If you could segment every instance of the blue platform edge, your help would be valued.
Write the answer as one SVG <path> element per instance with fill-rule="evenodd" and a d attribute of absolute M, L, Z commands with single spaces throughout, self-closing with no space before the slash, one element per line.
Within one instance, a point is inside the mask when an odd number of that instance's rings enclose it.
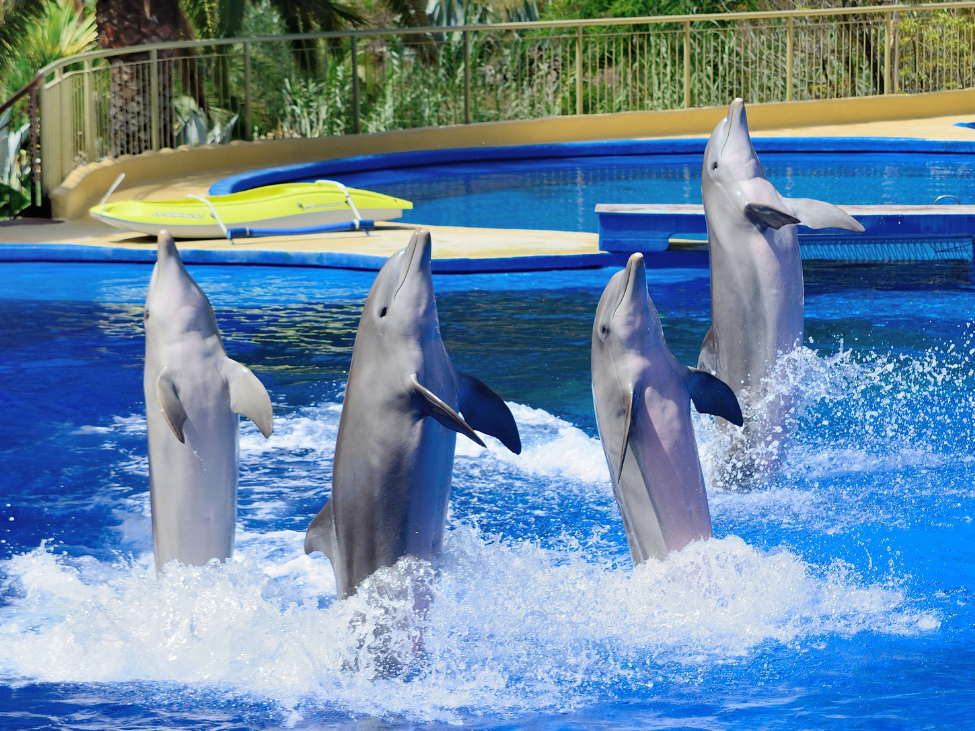
<path fill-rule="evenodd" d="M 891 212 L 852 215 L 865 228 L 862 233 L 838 229 L 815 230 L 802 226 L 798 226 L 798 239 L 803 259 L 894 261 L 952 260 L 969 261 L 974 260 L 975 215 L 926 212 L 911 213 Z M 652 255 L 647 262 L 666 252 L 671 238 L 707 241 L 707 225 L 702 206 L 701 212 L 642 211 L 634 212 L 599 212 L 599 246 L 601 250 L 619 254 L 629 254 L 637 251 Z"/>
<path fill-rule="evenodd" d="M 329 252 L 306 252 L 193 249 L 180 249 L 180 254 L 185 264 L 224 264 L 266 266 L 293 266 L 378 271 L 386 261 L 386 257 L 369 255 Z M 611 253 L 472 259 L 468 258 L 438 259 L 432 260 L 432 272 L 438 274 L 458 274 L 545 271 L 568 269 L 586 269 L 619 266 L 626 262 L 626 256 Z M 156 260 L 156 248 L 148 246 L 144 249 L 93 246 L 76 244 L 0 244 L 0 262 L 97 262 L 154 264 Z M 667 257 L 660 266 L 684 266 L 686 262 L 684 257 Z"/>
<path fill-rule="evenodd" d="M 623 140 L 443 149 L 379 154 L 349 157 L 261 169 L 225 178 L 214 183 L 209 189 L 209 195 L 226 195 L 267 185 L 367 171 L 479 161 L 496 161 L 575 157 L 703 154 L 707 137 L 636 140 Z M 975 141 L 943 141 L 908 138 L 861 137 L 755 137 L 753 143 L 758 153 L 775 152 L 805 154 L 843 154 L 896 152 L 900 154 L 975 154 Z"/>

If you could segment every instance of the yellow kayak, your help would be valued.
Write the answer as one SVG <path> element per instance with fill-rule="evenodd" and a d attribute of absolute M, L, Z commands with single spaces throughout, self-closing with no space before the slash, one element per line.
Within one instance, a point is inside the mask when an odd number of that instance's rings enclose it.
<path fill-rule="evenodd" d="M 278 234 L 310 232 L 314 229 L 360 228 L 358 223 L 399 218 L 405 209 L 413 209 L 413 204 L 409 201 L 374 192 L 349 188 L 334 181 L 318 181 L 314 183 L 290 183 L 266 186 L 228 195 L 207 197 L 190 196 L 182 200 L 160 201 L 145 201 L 131 200 L 94 206 L 89 211 L 93 217 L 117 228 L 139 232 L 155 236 L 164 228 L 176 238 L 197 239 L 230 238 L 236 231 L 238 236 L 246 230 L 269 229 Z M 334 225 L 348 223 L 347 227 Z"/>

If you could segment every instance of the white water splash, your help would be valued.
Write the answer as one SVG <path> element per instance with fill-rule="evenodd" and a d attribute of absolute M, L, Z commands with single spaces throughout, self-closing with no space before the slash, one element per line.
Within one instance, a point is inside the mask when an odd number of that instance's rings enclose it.
<path fill-rule="evenodd" d="M 763 553 L 734 538 L 694 544 L 663 562 L 651 562 L 632 570 L 588 562 L 583 554 L 547 551 L 528 543 L 488 542 L 469 528 L 450 532 L 436 575 L 425 573 L 432 589 L 432 605 L 424 620 L 413 617 L 411 604 L 366 590 L 346 601 L 334 601 L 334 582 L 327 560 L 303 555 L 301 533 L 282 531 L 244 536 L 234 561 L 202 567 L 171 566 L 157 578 L 149 554 L 108 564 L 89 558 L 72 559 L 41 548 L 3 563 L 5 605 L 0 608 L 0 675 L 53 682 L 171 681 L 222 688 L 275 702 L 281 709 L 324 708 L 383 716 L 396 714 L 419 720 L 456 720 L 458 710 L 500 713 L 571 707 L 589 702 L 592 695 L 644 686 L 654 678 L 749 655 L 769 642 L 795 644 L 826 634 L 851 634 L 866 630 L 910 635 L 937 627 L 937 616 L 910 610 L 900 590 L 863 584 L 845 566 L 816 569 L 786 550 Z M 401 671 L 385 676 L 372 651 L 383 636 L 401 662 Z M 391 572 L 407 583 L 422 567 L 408 561 Z M 422 635 L 423 653 L 415 654 L 417 632 Z"/>

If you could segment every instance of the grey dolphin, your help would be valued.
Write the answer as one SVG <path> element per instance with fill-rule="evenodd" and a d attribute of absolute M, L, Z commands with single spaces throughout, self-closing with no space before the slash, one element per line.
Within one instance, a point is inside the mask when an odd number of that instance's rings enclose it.
<path fill-rule="evenodd" d="M 739 425 L 743 422 L 741 412 L 731 388 L 707 372 L 681 365 L 666 344 L 658 314 L 648 294 L 643 254 L 632 254 L 624 270 L 612 276 L 597 306 L 592 338 L 592 386 L 598 430 L 611 473 L 614 492 L 621 512 L 633 562 L 638 565 L 651 557 L 664 558 L 669 551 L 681 549 L 690 542 L 713 536 L 706 492 L 689 410 L 690 399 L 699 412 L 719 415 Z"/>
<path fill-rule="evenodd" d="M 249 369 L 227 357 L 209 300 L 186 270 L 171 236 L 164 230 L 158 235 L 158 257 L 151 276 L 144 314 L 146 345 L 144 380 L 147 420 L 153 543 L 157 571 L 174 559 L 186 564 L 202 565 L 211 559 L 228 559 L 233 551 L 237 504 L 239 425 L 238 413 L 251 419 L 266 437 L 271 434 L 273 422 L 272 406 L 265 387 Z"/>
<path fill-rule="evenodd" d="M 391 566 L 407 555 L 430 561 L 440 550 L 444 536 L 457 432 L 484 446 L 474 429 L 497 437 L 510 450 L 519 454 L 522 445 L 513 417 L 501 398 L 478 380 L 454 370 L 441 338 L 431 273 L 431 241 L 428 231 L 415 232 L 406 248 L 391 256 L 378 274 L 367 297 L 357 331 L 337 439 L 333 468 L 332 497 L 306 529 L 305 553 L 321 550 L 328 556 L 335 573 L 339 598 L 354 594 L 361 582 L 380 568 Z"/>
<path fill-rule="evenodd" d="M 802 340 L 804 312 L 803 275 L 797 235 L 797 223 L 812 228 L 841 228 L 862 233 L 864 227 L 839 208 L 818 200 L 782 197 L 766 177 L 750 138 L 743 100 L 735 98 L 726 117 L 716 126 L 706 146 L 702 175 L 702 194 L 707 224 L 710 257 L 712 325 L 705 338 L 697 365 L 731 386 L 750 415 L 743 434 L 750 456 L 739 456 L 748 471 L 761 471 L 774 466 L 776 452 L 788 430 L 787 419 L 792 404 L 787 394 L 766 402 L 768 379 L 780 358 L 794 350 Z"/>

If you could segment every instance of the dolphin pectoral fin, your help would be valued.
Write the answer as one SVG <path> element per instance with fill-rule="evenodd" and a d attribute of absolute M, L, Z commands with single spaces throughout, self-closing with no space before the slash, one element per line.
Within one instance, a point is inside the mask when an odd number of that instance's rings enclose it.
<path fill-rule="evenodd" d="M 156 395 L 161 410 L 166 420 L 176 437 L 181 443 L 185 443 L 183 425 L 188 417 L 177 393 L 176 388 L 169 371 L 164 369 L 156 380 Z"/>
<path fill-rule="evenodd" d="M 472 428 L 498 438 L 513 454 L 520 454 L 521 450 L 520 436 L 512 414 L 502 399 L 481 381 L 461 372 L 457 372 L 459 387 L 459 409 L 466 421 Z"/>
<path fill-rule="evenodd" d="M 228 358 L 225 368 L 225 375 L 230 394 L 231 410 L 253 421 L 266 438 L 271 435 L 273 428 L 273 411 L 269 396 L 264 386 L 251 370 L 239 363 Z"/>
<path fill-rule="evenodd" d="M 307 529 L 304 544 L 304 550 L 307 555 L 320 550 L 329 558 L 330 562 L 335 563 L 336 557 L 335 547 L 336 539 L 334 525 L 334 514 L 330 500 L 313 520 Z"/>
<path fill-rule="evenodd" d="M 800 220 L 801 224 L 813 229 L 838 228 L 859 232 L 864 232 L 864 227 L 857 221 L 839 208 L 827 202 L 805 198 L 794 198 L 788 200 L 791 207 Z"/>
<path fill-rule="evenodd" d="M 698 412 L 719 416 L 740 427 L 743 425 L 743 417 L 739 403 L 732 389 L 722 381 L 706 371 L 695 368 L 688 368 L 689 373 L 686 383 L 691 398 Z"/>
<path fill-rule="evenodd" d="M 754 203 L 748 203 L 745 207 L 745 216 L 757 226 L 763 230 L 769 228 L 778 229 L 786 225 L 790 225 L 799 224 L 801 220 L 788 213 L 768 204 Z"/>
<path fill-rule="evenodd" d="M 620 456 L 616 473 L 616 484 L 620 482 L 622 475 L 631 430 L 634 423 L 637 410 L 636 407 L 636 402 L 639 396 L 638 390 L 630 388 L 626 399 Z"/>
<path fill-rule="evenodd" d="M 713 324 L 709 329 L 703 341 L 698 361 L 697 368 L 706 372 L 713 373 L 717 371 L 717 347 Z"/>
<path fill-rule="evenodd" d="M 419 383 L 415 373 L 409 377 L 408 381 L 413 394 L 418 400 L 424 416 L 429 416 L 433 418 L 446 428 L 465 435 L 480 446 L 487 447 L 467 422 L 453 409 L 431 391 Z"/>

